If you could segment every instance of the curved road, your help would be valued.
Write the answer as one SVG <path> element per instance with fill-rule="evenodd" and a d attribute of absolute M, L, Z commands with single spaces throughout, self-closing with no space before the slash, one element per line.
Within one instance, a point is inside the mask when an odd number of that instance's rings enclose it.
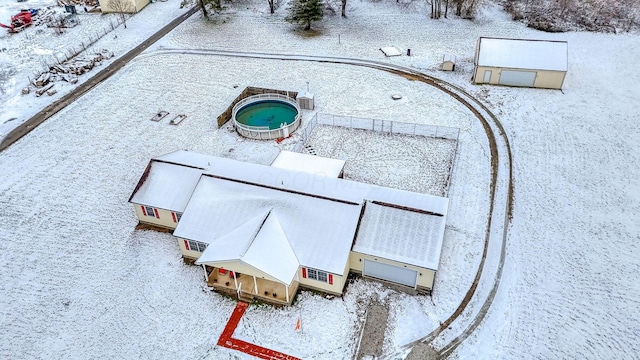
<path fill-rule="evenodd" d="M 490 148 L 492 169 L 490 195 L 490 210 L 487 223 L 483 254 L 473 282 L 456 310 L 436 329 L 425 337 L 407 345 L 394 354 L 386 354 L 384 358 L 395 358 L 408 351 L 419 342 L 430 345 L 436 352 L 438 357 L 446 358 L 476 329 L 485 317 L 500 283 L 513 201 L 512 157 L 508 138 L 501 123 L 489 109 L 463 89 L 452 84 L 413 69 L 381 62 L 349 58 L 311 56 L 196 49 L 168 49 L 142 55 L 138 58 L 168 53 L 177 53 L 199 55 L 209 55 L 294 61 L 306 61 L 352 65 L 371 68 L 388 72 L 435 87 L 451 96 L 471 111 L 476 117 L 485 130 Z M 60 99 L 46 107 L 6 136 L 0 144 L 0 151 L 5 149 L 56 113 L 106 79 L 198 10 L 194 7 L 164 27 L 154 35 Z M 461 317 L 463 313 L 468 316 Z"/>

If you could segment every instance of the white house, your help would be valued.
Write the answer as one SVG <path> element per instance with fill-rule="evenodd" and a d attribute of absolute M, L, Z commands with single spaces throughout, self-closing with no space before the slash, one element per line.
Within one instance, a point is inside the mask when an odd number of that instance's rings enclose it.
<path fill-rule="evenodd" d="M 186 205 L 181 202 L 172 208 L 183 213 L 173 233 L 177 238 L 184 259 L 203 266 L 208 284 L 218 291 L 249 301 L 254 298 L 278 304 L 291 304 L 299 286 L 341 295 L 350 271 L 426 293 L 431 292 L 440 258 L 449 199 L 340 179 L 344 162 L 303 154 L 280 154 L 273 167 L 179 151 L 152 160 L 131 197 L 140 221 L 148 221 L 147 216 L 137 208 L 157 203 L 151 198 L 164 196 L 162 189 L 182 188 L 183 200 L 190 191 Z M 196 183 L 181 176 L 163 173 L 169 166 L 182 175 L 187 167 L 200 175 Z M 304 171 L 291 170 L 285 159 L 293 159 L 293 164 L 302 159 L 306 159 Z"/>

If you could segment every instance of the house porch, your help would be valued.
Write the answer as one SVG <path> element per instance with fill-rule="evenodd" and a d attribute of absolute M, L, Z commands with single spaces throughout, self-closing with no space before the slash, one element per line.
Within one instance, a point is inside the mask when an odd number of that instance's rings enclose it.
<path fill-rule="evenodd" d="M 246 274 L 241 274 L 227 269 L 213 268 L 206 266 L 207 276 L 207 285 L 222 292 L 227 293 L 235 292 L 239 300 L 250 302 L 255 298 L 262 301 L 274 304 L 285 305 L 290 305 L 298 289 L 299 283 L 294 280 L 291 286 L 286 286 L 285 284 L 261 278 Z"/>

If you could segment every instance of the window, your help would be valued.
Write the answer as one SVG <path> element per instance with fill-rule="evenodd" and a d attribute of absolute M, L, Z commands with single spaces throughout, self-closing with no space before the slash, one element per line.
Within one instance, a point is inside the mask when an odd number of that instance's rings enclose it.
<path fill-rule="evenodd" d="M 302 271 L 303 278 L 307 278 L 315 280 L 326 283 L 333 284 L 333 275 L 323 271 L 310 268 L 304 268 L 303 266 Z"/>
<path fill-rule="evenodd" d="M 185 248 L 188 250 L 200 252 L 204 252 L 207 246 L 207 244 L 202 242 L 191 240 L 184 240 Z"/>
<path fill-rule="evenodd" d="M 182 213 L 176 212 L 172 212 L 172 217 L 174 222 L 177 223 L 180 219 L 182 215 Z"/>
<path fill-rule="evenodd" d="M 160 218 L 158 213 L 157 209 L 154 208 L 149 206 L 141 206 L 143 215 L 150 217 L 158 218 L 159 219 Z"/>

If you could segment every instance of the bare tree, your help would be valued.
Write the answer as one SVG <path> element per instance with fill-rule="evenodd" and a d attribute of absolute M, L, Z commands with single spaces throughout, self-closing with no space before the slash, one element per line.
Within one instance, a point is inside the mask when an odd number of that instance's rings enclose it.
<path fill-rule="evenodd" d="M 208 8 L 212 9 L 215 11 L 213 12 L 218 12 L 222 9 L 222 5 L 221 0 L 197 0 L 198 4 L 200 7 L 202 11 L 205 18 L 209 19 L 209 13 L 207 9 Z"/>
<path fill-rule="evenodd" d="M 455 15 L 459 16 L 466 19 L 473 19 L 475 15 L 479 1 L 477 0 L 451 0 L 455 6 Z"/>
<path fill-rule="evenodd" d="M 441 18 L 441 14 L 442 14 L 441 10 L 442 6 L 442 0 L 431 0 L 431 13 L 430 17 L 433 19 L 437 19 Z"/>
<path fill-rule="evenodd" d="M 268 0 L 270 11 L 270 12 L 272 15 L 275 11 L 280 5 L 280 0 Z"/>
<path fill-rule="evenodd" d="M 108 8 L 114 12 L 118 13 L 118 14 L 124 25 L 124 28 L 126 28 L 126 21 L 127 15 L 134 13 L 136 10 L 132 0 L 110 0 L 108 4 Z"/>

